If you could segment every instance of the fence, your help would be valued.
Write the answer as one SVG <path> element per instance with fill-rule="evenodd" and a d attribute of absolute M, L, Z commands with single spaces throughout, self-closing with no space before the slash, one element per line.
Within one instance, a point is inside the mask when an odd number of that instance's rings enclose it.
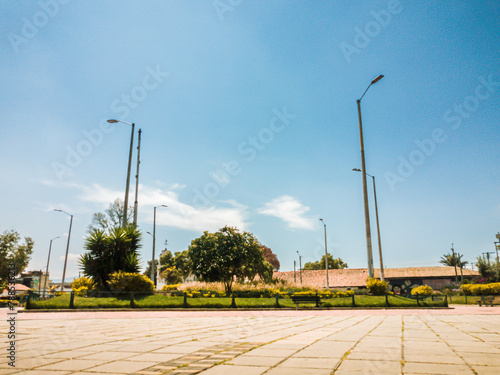
<path fill-rule="evenodd" d="M 93 291 L 85 296 L 79 296 L 74 292 L 61 294 L 62 298 L 43 298 L 38 294 L 31 291 L 27 295 L 25 309 L 45 309 L 106 308 L 291 308 L 296 307 L 291 298 L 294 294 L 280 293 L 256 296 L 248 293 L 238 293 L 216 295 L 215 293 L 199 292 L 194 294 L 189 292 L 158 292 L 152 293 L 126 292 L 116 293 L 105 291 Z M 448 296 L 417 297 L 413 299 L 393 295 L 377 296 L 353 295 L 349 296 L 326 298 L 320 296 L 323 307 L 355 308 L 360 307 L 448 307 Z"/>

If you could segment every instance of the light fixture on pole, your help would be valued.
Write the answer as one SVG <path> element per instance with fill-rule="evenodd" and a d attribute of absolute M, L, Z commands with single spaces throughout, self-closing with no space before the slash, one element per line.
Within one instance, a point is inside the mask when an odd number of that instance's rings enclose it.
<path fill-rule="evenodd" d="M 324 227 L 325 246 L 325 261 L 326 279 L 326 286 L 328 290 L 329 288 L 329 279 L 328 268 L 329 270 L 328 261 L 327 243 L 326 226 L 326 225 L 323 219 L 322 218 L 318 219 L 323 223 Z"/>
<path fill-rule="evenodd" d="M 156 289 L 157 284 L 156 280 L 155 253 L 155 238 L 156 218 L 156 211 L 157 207 L 169 207 L 165 205 L 161 205 L 159 206 L 155 206 L 154 209 L 154 217 L 153 236 L 153 240 L 152 255 L 151 274 L 151 279 L 153 282 Z"/>
<path fill-rule="evenodd" d="M 377 232 L 378 241 L 378 245 L 380 264 L 380 277 L 382 281 L 385 281 L 384 268 L 383 264 L 382 249 L 381 243 L 380 228 L 379 223 L 378 208 L 376 191 L 375 176 L 365 173 L 369 176 L 372 177 L 374 193 L 375 210 L 376 214 Z M 361 170 L 353 167 L 353 171 L 356 171 L 361 172 Z"/>
<path fill-rule="evenodd" d="M 368 196 L 367 191 L 366 172 L 365 159 L 364 146 L 362 126 L 361 107 L 361 101 L 364 96 L 370 87 L 384 77 L 382 74 L 374 78 L 363 94 L 360 99 L 357 100 L 358 113 L 359 127 L 360 139 L 361 161 L 362 166 L 363 188 L 364 202 L 365 222 L 366 236 L 367 250 L 368 272 L 369 277 L 373 277 L 373 260 L 372 249 L 371 234 L 369 217 Z"/>
<path fill-rule="evenodd" d="M 48 256 L 47 264 L 46 269 L 46 277 L 44 287 L 44 298 L 45 296 L 45 291 L 47 288 L 48 279 L 49 267 L 50 258 L 51 252 L 52 242 L 56 239 L 61 238 L 58 236 L 50 240 L 50 242 Z"/>
<path fill-rule="evenodd" d="M 301 260 L 302 256 L 300 254 L 298 250 L 297 253 L 299 257 L 299 270 L 300 282 L 302 285 L 302 273 Z"/>
<path fill-rule="evenodd" d="M 137 227 L 138 204 L 138 196 L 139 176 L 140 155 L 141 135 L 142 131 L 140 128 L 138 131 L 138 137 L 137 156 L 137 160 L 136 181 L 135 192 L 134 213 L 134 227 Z"/>
<path fill-rule="evenodd" d="M 129 155 L 128 164 L 127 174 L 126 187 L 125 193 L 123 218 L 122 223 L 122 227 L 126 227 L 127 223 L 128 196 L 129 194 L 130 175 L 131 167 L 132 156 L 133 144 L 134 129 L 135 125 L 134 123 L 129 123 L 121 120 L 111 119 L 106 121 L 109 123 L 116 123 L 120 122 L 131 126 L 131 135 Z"/>
<path fill-rule="evenodd" d="M 54 209 L 54 211 L 65 213 L 71 217 L 70 222 L 69 230 L 68 235 L 67 246 L 66 250 L 64 266 L 62 280 L 61 287 L 61 291 L 63 291 L 64 286 L 65 278 L 67 263 L 68 254 L 70 241 L 71 231 L 72 227 L 73 215 L 66 212 L 62 210 L 58 209 Z"/>

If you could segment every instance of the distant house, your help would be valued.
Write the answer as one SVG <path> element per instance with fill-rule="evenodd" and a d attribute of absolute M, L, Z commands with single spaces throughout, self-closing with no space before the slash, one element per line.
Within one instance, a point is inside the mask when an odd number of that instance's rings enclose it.
<path fill-rule="evenodd" d="M 24 292 L 26 292 L 30 290 L 30 288 L 22 284 L 17 284 L 16 282 L 15 287 L 15 294 L 18 295 Z M 0 293 L 0 298 L 6 298 L 10 297 L 10 296 L 7 289 L 4 289 L 2 293 L 1 295 Z"/>
<path fill-rule="evenodd" d="M 389 289 L 397 293 L 408 294 L 413 287 L 421 285 L 430 285 L 433 289 L 437 289 L 455 282 L 455 267 L 438 266 L 438 267 L 385 268 L 384 271 L 385 280 L 389 283 Z M 366 280 L 368 276 L 367 269 L 333 269 L 328 271 L 330 289 L 349 289 L 366 288 Z M 326 287 L 326 275 L 325 270 L 302 270 L 302 284 L 320 288 Z M 274 272 L 274 278 L 283 279 L 290 282 L 300 283 L 300 272 L 289 271 L 287 272 Z M 479 272 L 467 269 L 462 269 L 463 277 L 471 277 L 480 276 Z M 380 278 L 380 273 L 379 269 L 374 269 L 374 278 Z M 460 269 L 457 269 L 458 277 L 460 281 Z"/>

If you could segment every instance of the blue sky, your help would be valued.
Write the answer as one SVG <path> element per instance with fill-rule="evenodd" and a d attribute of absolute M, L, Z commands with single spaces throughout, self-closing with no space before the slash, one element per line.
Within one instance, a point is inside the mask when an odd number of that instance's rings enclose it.
<path fill-rule="evenodd" d="M 2 53 L 0 76 L 0 171 L 2 175 L 0 231 L 15 230 L 36 240 L 30 270 L 45 267 L 50 239 L 68 233 L 69 217 L 52 210 L 58 208 L 74 214 L 67 278 L 78 276 L 77 262 L 92 215 L 124 195 L 131 127 L 125 124 L 107 125 L 106 119 L 117 118 L 142 128 L 138 223 L 144 234 L 142 257 L 150 260 L 152 243 L 153 207 L 165 204 L 157 213 L 157 250 L 167 238 L 171 252 L 185 250 L 204 230 L 213 231 L 227 224 L 251 232 L 278 255 L 283 270 L 292 270 L 299 250 L 305 262 L 318 260 L 324 252 L 322 217 L 327 225 L 328 251 L 347 262 L 351 268 L 367 267 L 361 174 L 351 170 L 360 167 L 359 134 L 356 102 L 376 75 L 385 74 L 363 97 L 362 109 L 367 171 L 376 177 L 384 263 L 386 267 L 434 266 L 452 245 L 470 262 L 483 252 L 492 251 L 500 220 L 499 184 L 500 52 L 499 3 L 494 1 L 448 3 L 435 1 L 225 1 L 40 1 L 0 2 L 0 46 Z M 61 278 L 67 237 L 54 241 L 50 270 L 52 279 Z M 369 190 L 375 268 L 378 264 L 372 185 Z M 130 203 L 134 200 L 135 183 L 132 179 Z"/>

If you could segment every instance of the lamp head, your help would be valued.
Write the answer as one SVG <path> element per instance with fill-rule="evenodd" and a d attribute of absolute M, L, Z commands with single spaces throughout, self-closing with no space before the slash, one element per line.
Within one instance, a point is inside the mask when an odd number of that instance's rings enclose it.
<path fill-rule="evenodd" d="M 116 123 L 119 121 L 115 119 L 110 119 L 106 121 L 109 123 Z"/>
<path fill-rule="evenodd" d="M 357 168 L 354 168 L 351 170 L 361 172 L 361 170 Z"/>
<path fill-rule="evenodd" d="M 373 80 L 372 80 L 371 84 L 374 84 L 380 80 L 384 77 L 384 75 L 380 75 L 378 76 Z"/>

